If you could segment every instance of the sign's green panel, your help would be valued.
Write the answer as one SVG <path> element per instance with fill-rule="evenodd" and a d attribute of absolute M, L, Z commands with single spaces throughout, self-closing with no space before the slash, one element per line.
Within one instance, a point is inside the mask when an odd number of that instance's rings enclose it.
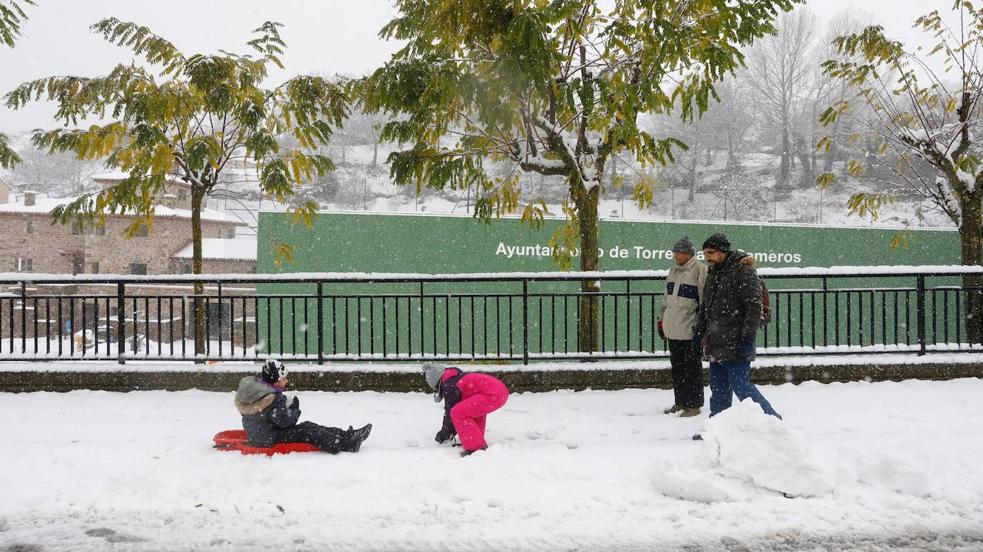
<path fill-rule="evenodd" d="M 468 273 L 473 272 L 556 271 L 549 254 L 548 241 L 559 222 L 548 220 L 540 230 L 532 230 L 512 219 L 483 223 L 470 217 L 410 215 L 323 213 L 317 217 L 311 230 L 279 213 L 261 213 L 259 227 L 258 273 L 331 271 L 350 272 Z M 928 264 L 959 264 L 959 237 L 956 231 L 918 230 L 903 233 L 902 247 L 892 249 L 891 242 L 899 230 L 721 223 L 634 222 L 609 220 L 600 222 L 601 270 L 662 269 L 671 266 L 670 246 L 682 235 L 689 235 L 698 247 L 712 232 L 726 232 L 734 246 L 753 253 L 761 266 L 911 265 Z M 279 242 L 294 246 L 294 261 L 283 267 L 275 266 L 273 244 Z"/>
<path fill-rule="evenodd" d="M 273 353 L 315 352 L 318 338 L 326 355 L 376 355 L 392 351 L 521 357 L 524 338 L 518 320 L 528 312 L 530 353 L 576 351 L 577 284 L 533 283 L 524 305 L 520 284 L 486 284 L 432 284 L 357 285 L 325 285 L 320 338 L 317 329 L 313 286 L 262 285 L 260 295 L 275 294 L 273 299 L 260 298 L 260 337 Z M 258 273 L 309 272 L 480 273 L 556 271 L 547 243 L 559 221 L 548 221 L 540 230 L 532 230 L 513 219 L 484 223 L 470 217 L 324 213 L 317 217 L 311 230 L 279 213 L 262 213 L 259 222 Z M 797 266 L 958 264 L 958 234 L 953 231 L 915 231 L 904 233 L 901 248 L 890 247 L 897 230 L 720 223 L 600 222 L 601 270 L 665 269 L 672 265 L 670 247 L 681 235 L 689 235 L 698 246 L 713 232 L 726 232 L 735 247 L 751 252 L 763 267 Z M 837 280 L 829 286 L 846 290 L 859 285 L 900 289 L 897 293 L 862 294 L 843 291 L 835 296 L 788 294 L 793 289 L 821 289 L 819 280 L 770 281 L 777 320 L 758 337 L 762 345 L 805 346 L 839 343 L 912 343 L 908 325 L 882 322 L 897 317 L 907 320 L 914 308 L 912 279 L 881 279 L 863 281 Z M 662 293 L 661 283 L 632 283 L 632 297 L 625 297 L 626 283 L 606 283 L 600 300 L 601 318 L 600 339 L 604 350 L 633 351 L 662 350 L 662 342 L 650 340 Z M 293 247 L 293 260 L 277 267 L 273 250 L 279 242 Z M 956 324 L 955 294 L 928 300 L 953 303 L 952 322 Z M 863 321 L 848 329 L 846 319 L 866 310 Z M 498 297 L 471 297 L 497 292 Z"/>

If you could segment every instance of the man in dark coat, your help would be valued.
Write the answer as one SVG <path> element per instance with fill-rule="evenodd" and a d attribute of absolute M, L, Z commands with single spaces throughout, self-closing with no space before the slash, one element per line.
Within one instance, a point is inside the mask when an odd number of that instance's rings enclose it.
<path fill-rule="evenodd" d="M 757 330 L 760 323 L 762 307 L 761 285 L 754 267 L 754 258 L 741 251 L 732 251 L 730 242 L 724 234 L 717 233 L 709 237 L 702 246 L 706 260 L 710 265 L 693 340 L 702 347 L 709 360 L 710 404 L 710 417 L 732 406 L 732 394 L 736 394 L 739 400 L 750 398 L 759 405 L 765 413 L 781 418 L 750 380 L 750 363 L 755 357 L 755 343 Z"/>

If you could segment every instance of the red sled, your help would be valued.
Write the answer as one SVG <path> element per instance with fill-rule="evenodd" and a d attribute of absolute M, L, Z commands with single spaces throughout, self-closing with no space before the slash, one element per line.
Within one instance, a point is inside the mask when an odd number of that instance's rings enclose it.
<path fill-rule="evenodd" d="M 226 430 L 218 433 L 213 438 L 214 444 L 214 448 L 223 451 L 231 451 L 236 450 L 241 452 L 241 454 L 263 454 L 270 456 L 277 454 L 287 454 L 295 452 L 318 452 L 321 450 L 313 445 L 305 443 L 282 443 L 276 444 L 271 447 L 256 447 L 248 444 L 246 434 L 244 430 Z"/>

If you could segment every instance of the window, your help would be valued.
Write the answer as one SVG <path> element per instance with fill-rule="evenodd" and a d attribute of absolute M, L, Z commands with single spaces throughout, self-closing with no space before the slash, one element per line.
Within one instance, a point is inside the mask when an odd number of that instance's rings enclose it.
<path fill-rule="evenodd" d="M 74 255 L 72 258 L 72 271 L 73 275 L 83 273 L 85 265 L 84 258 L 82 255 Z"/>
<path fill-rule="evenodd" d="M 28 258 L 17 258 L 14 267 L 16 272 L 32 272 L 33 266 L 32 259 Z"/>
<path fill-rule="evenodd" d="M 228 228 L 219 228 L 219 238 L 226 239 L 235 239 L 235 227 L 230 227 Z"/>
<path fill-rule="evenodd" d="M 83 232 L 83 228 L 81 222 L 77 221 L 73 221 L 72 226 L 72 235 L 81 235 Z"/>
<path fill-rule="evenodd" d="M 26 223 L 26 230 L 27 234 L 33 234 L 33 221 L 32 219 L 28 219 Z"/>
<path fill-rule="evenodd" d="M 105 236 L 105 225 L 96 225 L 91 228 L 89 234 L 91 236 Z"/>
<path fill-rule="evenodd" d="M 130 274 L 137 275 L 147 275 L 147 264 L 143 263 L 129 263 L 129 270 Z"/>
<path fill-rule="evenodd" d="M 87 263 L 87 268 L 86 272 L 88 273 L 95 274 L 99 274 L 99 268 L 100 270 L 99 262 L 91 262 Z"/>
<path fill-rule="evenodd" d="M 192 263 L 183 263 L 181 267 L 181 272 L 184 274 L 188 274 L 192 273 Z"/>
<path fill-rule="evenodd" d="M 134 237 L 147 237 L 148 235 L 148 229 L 146 225 L 142 225 L 134 234 Z"/>

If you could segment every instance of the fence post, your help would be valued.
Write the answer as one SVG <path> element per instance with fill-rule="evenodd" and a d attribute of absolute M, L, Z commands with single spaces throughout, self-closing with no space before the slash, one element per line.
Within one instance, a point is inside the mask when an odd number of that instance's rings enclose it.
<path fill-rule="evenodd" d="M 317 336 L 317 346 L 318 350 L 317 354 L 319 366 L 323 364 L 323 311 L 322 297 L 323 293 L 323 283 L 319 280 L 316 285 L 316 295 L 317 293 L 316 304 Z"/>
<path fill-rule="evenodd" d="M 21 353 L 25 355 L 27 351 L 26 344 L 26 335 L 27 331 L 26 318 L 27 307 L 26 298 L 26 281 L 21 281 L 21 319 L 22 341 L 22 348 Z M 13 319 L 10 324 L 13 326 Z M 34 316 L 37 316 L 36 311 Z"/>
<path fill-rule="evenodd" d="M 529 335 L 528 312 L 528 280 L 523 279 L 523 358 L 523 364 L 528 366 L 529 360 Z"/>
<path fill-rule="evenodd" d="M 117 282 L 117 352 L 119 364 L 125 364 L 125 341 L 126 337 L 125 330 L 125 284 L 122 282 Z"/>
<path fill-rule="evenodd" d="M 425 281 L 420 281 L 420 290 L 419 294 L 420 300 L 420 306 L 419 308 L 420 322 L 421 359 L 425 354 L 425 329 L 424 304 L 425 300 L 424 285 Z M 412 357 L 412 342 L 410 345 L 410 353 Z"/>
<path fill-rule="evenodd" d="M 925 276 L 920 274 L 917 278 L 917 300 L 917 310 L 916 314 L 917 318 L 917 337 L 919 345 L 919 351 L 918 356 L 926 355 L 926 315 L 925 294 L 926 290 L 925 285 Z"/>
<path fill-rule="evenodd" d="M 220 280 L 217 284 L 217 313 L 218 323 L 217 321 L 218 329 L 218 352 L 220 358 L 223 354 L 223 342 L 224 338 L 223 331 L 223 319 L 224 315 L 222 305 L 222 283 Z M 158 311 L 158 319 L 160 315 Z"/>

